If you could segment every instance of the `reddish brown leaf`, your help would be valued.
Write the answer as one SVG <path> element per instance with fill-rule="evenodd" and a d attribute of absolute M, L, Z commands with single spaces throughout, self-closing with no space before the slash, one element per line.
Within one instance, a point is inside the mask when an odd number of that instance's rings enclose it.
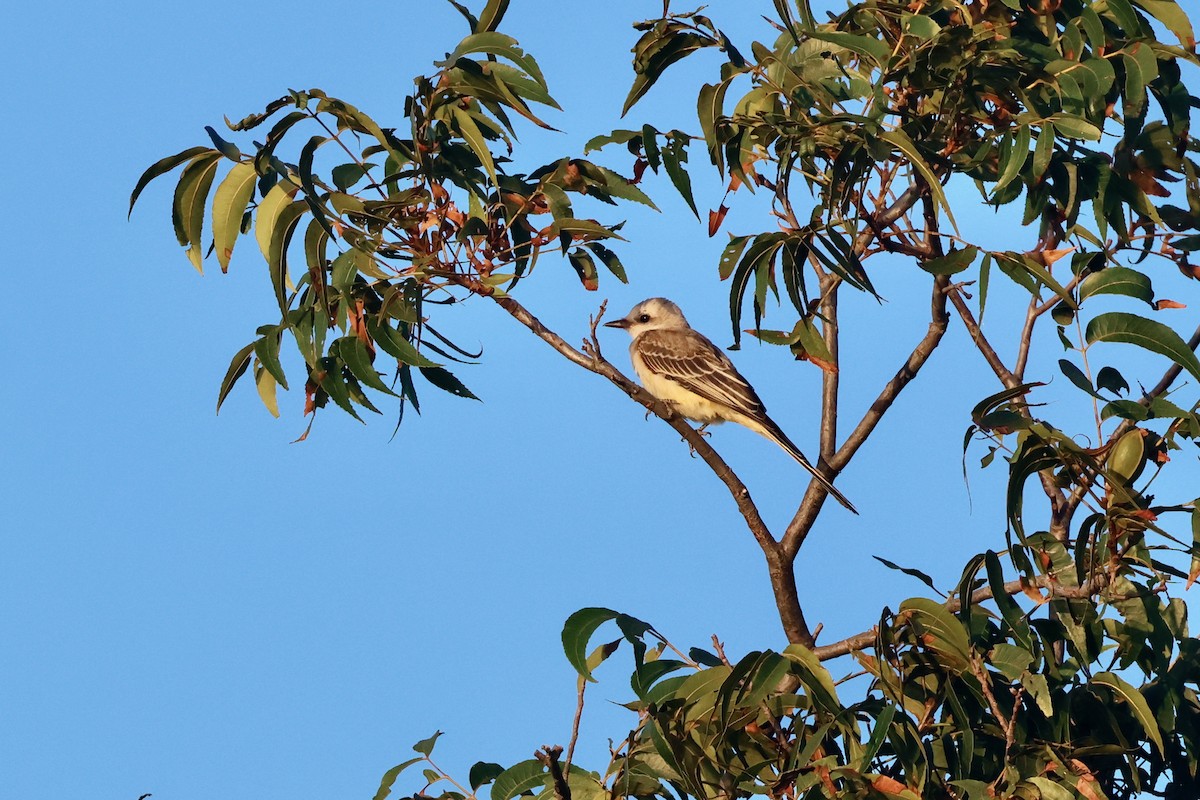
<path fill-rule="evenodd" d="M 708 234 L 710 238 L 714 236 L 721 226 L 729 209 L 723 204 L 715 211 L 710 210 L 708 224 Z"/>
<path fill-rule="evenodd" d="M 888 776 L 878 776 L 872 782 L 872 787 L 876 790 L 885 794 L 894 795 L 900 795 L 908 788 L 903 784 Z"/>
<path fill-rule="evenodd" d="M 1187 308 L 1187 305 L 1170 299 L 1162 299 L 1156 301 L 1154 305 L 1156 310 L 1173 309 L 1182 309 Z"/>
<path fill-rule="evenodd" d="M 1170 195 L 1169 191 L 1159 183 L 1153 171 L 1145 169 L 1132 169 L 1127 177 L 1143 192 L 1148 195 L 1160 197 L 1165 197 Z"/>
<path fill-rule="evenodd" d="M 1076 788 L 1080 795 L 1087 800 L 1102 800 L 1102 796 L 1099 791 L 1098 782 L 1092 774 L 1089 773 L 1080 777 L 1077 781 Z"/>
<path fill-rule="evenodd" d="M 1039 251 L 1038 255 L 1039 259 L 1047 267 L 1051 266 L 1056 262 L 1065 256 L 1075 252 L 1076 248 L 1072 247 L 1069 248 Z"/>
<path fill-rule="evenodd" d="M 640 183 L 649 163 L 643 158 L 639 157 L 635 162 L 633 170 L 633 179 L 631 183 L 635 184 Z"/>
<path fill-rule="evenodd" d="M 1033 601 L 1040 605 L 1048 601 L 1048 598 L 1044 597 L 1038 588 L 1027 582 L 1026 578 L 1020 578 L 1022 592 Z"/>

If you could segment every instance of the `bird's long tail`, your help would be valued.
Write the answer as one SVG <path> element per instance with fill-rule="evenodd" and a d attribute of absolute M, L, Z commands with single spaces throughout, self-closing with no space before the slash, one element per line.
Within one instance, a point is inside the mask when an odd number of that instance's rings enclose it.
<path fill-rule="evenodd" d="M 856 515 L 859 513 L 852 503 L 837 489 L 829 479 L 810 463 L 796 445 L 792 443 L 779 427 L 768 419 L 768 424 L 763 426 L 760 432 L 780 446 L 811 474 L 816 481 L 835 499 L 842 505 Z"/>

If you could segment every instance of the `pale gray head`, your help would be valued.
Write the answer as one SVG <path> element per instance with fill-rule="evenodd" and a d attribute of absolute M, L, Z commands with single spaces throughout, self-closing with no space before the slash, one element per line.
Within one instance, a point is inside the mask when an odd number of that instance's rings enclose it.
<path fill-rule="evenodd" d="M 649 330 L 666 329 L 688 329 L 689 325 L 682 312 L 676 304 L 665 298 L 658 297 L 645 300 L 637 304 L 624 318 L 606 323 L 607 327 L 621 328 L 627 330 L 635 338 L 641 333 Z"/>

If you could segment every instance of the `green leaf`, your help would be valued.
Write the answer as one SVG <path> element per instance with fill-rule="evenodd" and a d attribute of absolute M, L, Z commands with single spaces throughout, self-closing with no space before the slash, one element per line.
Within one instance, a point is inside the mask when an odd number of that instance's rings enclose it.
<path fill-rule="evenodd" d="M 999 179 L 993 190 L 993 197 L 1001 192 L 1014 180 L 1019 176 L 1028 158 L 1031 136 L 1030 125 L 1021 125 L 1017 130 L 1015 137 L 1010 138 L 1006 137 L 1004 151 Z"/>
<path fill-rule="evenodd" d="M 217 150 L 228 159 L 235 162 L 241 162 L 241 152 L 235 145 L 225 140 L 210 126 L 205 126 L 205 129 Z"/>
<path fill-rule="evenodd" d="M 154 179 L 201 154 L 215 152 L 210 148 L 198 146 L 189 148 L 174 155 L 163 158 L 151 165 L 140 177 L 130 197 L 128 215 L 131 215 L 134 206 L 138 198 L 147 185 Z"/>
<path fill-rule="evenodd" d="M 216 409 L 218 414 L 221 406 L 236 382 L 246 371 L 248 367 L 257 342 L 251 342 L 236 353 L 233 357 L 227 372 L 220 385 Z"/>
<path fill-rule="evenodd" d="M 811 697 L 825 710 L 834 713 L 840 713 L 842 709 L 836 691 L 836 685 L 830 673 L 821 663 L 813 651 L 799 644 L 790 644 L 782 653 L 792 664 L 790 671 L 798 676 Z M 770 685 L 771 690 L 775 689 L 777 683 Z"/>
<path fill-rule="evenodd" d="M 494 160 L 487 142 L 471 114 L 455 104 L 450 108 L 458 130 L 472 151 L 480 161 L 493 185 L 499 186 Z"/>
<path fill-rule="evenodd" d="M 988 662 L 1010 681 L 1016 681 L 1027 671 L 1033 661 L 1033 656 L 1026 648 L 1002 642 L 994 645 L 989 655 Z"/>
<path fill-rule="evenodd" d="M 280 339 L 278 329 L 266 334 L 254 343 L 254 351 L 260 362 L 284 388 L 289 389 L 279 357 Z"/>
<path fill-rule="evenodd" d="M 1057 114 L 1049 118 L 1054 126 L 1056 133 L 1070 139 L 1093 141 L 1099 141 L 1102 133 L 1100 128 L 1083 118 L 1071 115 Z"/>
<path fill-rule="evenodd" d="M 439 62 L 437 66 L 449 66 L 460 58 L 473 53 L 486 53 L 507 59 L 521 69 L 542 86 L 546 87 L 546 81 L 535 59 L 520 48 L 517 40 L 507 35 L 491 31 L 475 33 L 463 39 L 445 61 Z M 483 16 L 479 21 L 483 22 Z"/>
<path fill-rule="evenodd" d="M 901 129 L 897 128 L 893 130 L 880 132 L 880 137 L 894 146 L 904 155 L 924 180 L 937 204 L 943 208 L 952 226 L 957 230 L 956 222 L 940 181 L 921 155 L 913 140 Z"/>
<path fill-rule="evenodd" d="M 618 129 L 609 134 L 596 136 L 589 140 L 584 146 L 583 154 L 586 155 L 592 152 L 600 149 L 609 144 L 624 144 L 639 136 L 641 132 L 637 131 Z"/>
<path fill-rule="evenodd" d="M 590 242 L 583 245 L 595 254 L 612 274 L 622 283 L 627 284 L 628 280 L 624 267 L 617 255 L 603 245 L 598 242 Z"/>
<path fill-rule="evenodd" d="M 1078 388 L 1090 395 L 1099 399 L 1103 399 L 1098 394 L 1087 377 L 1079 367 L 1073 363 L 1065 359 L 1059 359 L 1058 365 L 1063 374 Z"/>
<path fill-rule="evenodd" d="M 598 287 L 598 273 L 594 261 L 589 253 L 582 248 L 576 247 L 567 254 L 569 262 L 576 272 L 584 288 L 589 291 L 595 291 Z"/>
<path fill-rule="evenodd" d="M 618 612 L 605 608 L 592 607 L 582 609 L 572 614 L 565 623 L 562 633 L 563 648 L 568 661 L 576 670 L 580 676 L 590 681 L 594 680 L 587 665 L 587 646 L 594 631 L 601 625 L 620 616 Z"/>
<path fill-rule="evenodd" d="M 1161 755 L 1164 751 L 1163 742 L 1158 724 L 1144 696 L 1138 690 L 1114 673 L 1104 672 L 1095 675 L 1090 683 L 1107 686 L 1129 705 L 1130 709 L 1143 728 L 1147 736 L 1155 745 Z"/>
<path fill-rule="evenodd" d="M 480 761 L 475 763 L 470 769 L 469 774 L 469 781 L 472 791 L 476 791 L 481 787 L 495 780 L 495 778 L 504 772 L 504 768 L 499 764 L 492 762 L 484 762 Z"/>
<path fill-rule="evenodd" d="M 944 256 L 917 262 L 922 269 L 935 275 L 949 275 L 956 274 L 965 270 L 972 264 L 978 252 L 978 248 L 972 245 L 959 250 L 952 251 Z"/>
<path fill-rule="evenodd" d="M 745 248 L 751 237 L 744 236 L 731 236 L 730 242 L 724 249 L 719 259 L 719 280 L 727 280 L 733 272 Z"/>
<path fill-rule="evenodd" d="M 283 208 L 273 221 L 267 257 L 268 267 L 280 310 L 286 314 L 288 308 L 287 289 L 292 285 L 287 270 L 287 250 L 293 234 L 302 215 L 310 210 L 308 202 L 302 199 L 294 201 Z"/>
<path fill-rule="evenodd" d="M 330 174 L 334 184 L 341 192 L 346 192 L 368 173 L 373 164 L 346 163 L 333 168 Z"/>
<path fill-rule="evenodd" d="M 615 197 L 640 203 L 657 211 L 659 210 L 648 195 L 630 181 L 617 173 L 599 165 L 591 165 L 606 179 L 602 190 Z"/>
<path fill-rule="evenodd" d="M 692 33 L 681 33 L 668 27 L 656 25 L 644 34 L 634 48 L 634 67 L 636 75 L 621 111 L 622 117 L 642 98 L 657 81 L 668 67 L 699 49 L 719 44 L 716 40 Z"/>
<path fill-rule="evenodd" d="M 509 800 L 523 793 L 545 785 L 550 776 L 545 770 L 541 762 L 535 759 L 531 759 L 517 763 L 496 777 L 491 790 L 491 800 Z"/>
<path fill-rule="evenodd" d="M 476 27 L 476 32 L 479 33 L 495 31 L 503 18 L 509 6 L 509 0 L 488 0 L 478 19 L 478 23 Z"/>
<path fill-rule="evenodd" d="M 1122 312 L 1109 312 L 1093 319 L 1086 328 L 1085 339 L 1090 344 L 1101 341 L 1109 341 L 1130 343 L 1167 357 L 1185 369 L 1193 376 L 1200 380 L 1200 360 L 1175 331 L 1161 323 L 1135 315 Z"/>
<path fill-rule="evenodd" d="M 277 399 L 277 382 L 274 376 L 259 363 L 255 368 L 255 382 L 260 399 L 270 414 L 276 418 L 280 416 Z"/>
<path fill-rule="evenodd" d="M 202 272 L 203 248 L 202 236 L 207 196 L 214 179 L 217 166 L 221 157 L 219 153 L 212 152 L 197 156 L 184 169 L 175 190 L 172 211 L 173 219 L 180 244 L 188 246 L 187 256 L 197 271 Z"/>
<path fill-rule="evenodd" d="M 383 777 L 380 785 L 373 800 L 385 800 L 391 792 L 394 783 L 403 771 L 414 764 L 424 760 L 419 757 L 409 760 L 397 765 L 386 772 Z"/>
<path fill-rule="evenodd" d="M 402 363 L 417 367 L 438 367 L 442 365 L 424 357 L 400 332 L 385 321 L 379 321 L 373 318 L 368 318 L 367 323 L 368 332 L 379 347 Z"/>
<path fill-rule="evenodd" d="M 259 204 L 256 212 L 255 227 L 255 236 L 264 259 L 270 260 L 271 244 L 276 224 L 280 217 L 291 204 L 293 198 L 299 189 L 298 185 L 287 180 L 280 180 L 267 194 Z"/>
<path fill-rule="evenodd" d="M 959 673 L 967 669 L 970 659 L 970 648 L 966 631 L 954 615 L 941 604 L 926 598 L 911 598 L 900 603 L 900 615 L 907 614 L 911 622 L 919 632 L 927 637 L 926 642 L 927 646 L 944 657 L 946 666 Z"/>
<path fill-rule="evenodd" d="M 896 713 L 896 706 L 889 704 L 883 708 L 872 727 L 870 737 L 859 760 L 858 770 L 862 773 L 868 772 L 872 761 L 889 734 L 892 722 Z"/>
<path fill-rule="evenodd" d="M 1175 34 L 1183 48 L 1194 52 L 1196 43 L 1195 34 L 1187 14 L 1176 0 L 1134 0 L 1135 4 L 1147 12 Z"/>
<path fill-rule="evenodd" d="M 414 744 L 412 749 L 417 752 L 427 757 L 431 756 L 436 742 L 443 732 L 438 729 L 433 735 Z"/>
<path fill-rule="evenodd" d="M 889 44 L 869 36 L 837 31 L 817 30 L 809 30 L 805 32 L 811 38 L 831 43 L 871 59 L 876 64 L 882 66 L 887 62 L 892 50 Z"/>
<path fill-rule="evenodd" d="M 1091 273 L 1084 278 L 1079 287 L 1079 298 L 1080 302 L 1091 296 L 1101 294 L 1116 294 L 1136 298 L 1153 305 L 1154 295 L 1150 278 L 1141 272 L 1124 267 L 1114 266 Z"/>
<path fill-rule="evenodd" d="M 381 380 L 373 365 L 370 352 L 364 342 L 357 335 L 351 335 L 338 339 L 334 344 L 337 348 L 337 354 L 343 360 L 354 376 L 368 386 L 378 391 L 391 395 L 396 396 L 394 392 Z"/>
<path fill-rule="evenodd" d="M 423 377 L 436 387 L 456 396 L 476 400 L 480 399 L 475 395 L 451 373 L 443 367 L 419 367 L 420 371 Z"/>
<path fill-rule="evenodd" d="M 1027 779 L 1029 783 L 1033 784 L 1037 789 L 1041 800 L 1076 800 L 1080 795 L 1063 785 L 1055 782 L 1048 778 L 1040 776 L 1035 776 Z"/>
<path fill-rule="evenodd" d="M 688 161 L 687 146 L 689 140 L 686 134 L 678 131 L 673 131 L 668 138 L 666 146 L 662 151 L 663 164 L 673 184 L 698 219 L 700 218 L 693 195 L 690 177 L 684 165 Z"/>
<path fill-rule="evenodd" d="M 1097 375 L 1096 382 L 1097 387 L 1101 389 L 1105 389 L 1115 394 L 1122 394 L 1130 391 L 1130 386 L 1118 370 L 1109 366 L 1105 366 L 1100 369 Z"/>
<path fill-rule="evenodd" d="M 942 594 L 936 587 L 931 577 L 927 574 L 919 570 L 912 568 L 905 568 L 891 561 L 878 556 L 871 556 L 875 559 L 890 569 L 895 570 L 919 579 L 937 593 Z"/>
<path fill-rule="evenodd" d="M 241 231 L 242 219 L 253 193 L 257 174 L 252 163 L 244 162 L 235 165 L 221 182 L 214 195 L 213 208 L 213 242 L 218 262 L 223 272 L 227 271 L 234 246 Z"/>

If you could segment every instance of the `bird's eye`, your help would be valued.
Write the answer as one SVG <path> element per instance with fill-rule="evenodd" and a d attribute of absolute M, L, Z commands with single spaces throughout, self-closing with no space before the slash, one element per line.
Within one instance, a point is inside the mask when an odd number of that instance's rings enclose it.
<path fill-rule="evenodd" d="M 643 313 L 638 318 L 638 322 L 643 323 L 649 322 L 651 318 L 649 314 Z"/>

